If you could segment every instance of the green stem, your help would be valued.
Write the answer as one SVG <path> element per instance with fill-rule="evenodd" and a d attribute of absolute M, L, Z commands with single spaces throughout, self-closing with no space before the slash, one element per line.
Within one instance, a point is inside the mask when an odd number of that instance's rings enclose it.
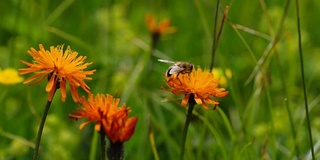
<path fill-rule="evenodd" d="M 305 106 L 306 118 L 309 136 L 309 141 L 312 155 L 312 159 L 314 160 L 315 158 L 314 150 L 313 146 L 312 133 L 310 122 L 308 106 L 307 98 L 306 87 L 304 73 L 304 65 L 303 60 L 302 47 L 301 38 L 300 15 L 299 4 L 298 0 L 296 0 L 296 5 L 297 17 L 297 21 L 298 37 L 299 53 L 300 57 L 301 71 L 301 75 L 303 87 L 303 91 L 304 95 Z"/>
<path fill-rule="evenodd" d="M 185 144 L 187 135 L 188 127 L 191 121 L 192 116 L 192 112 L 196 103 L 194 99 L 194 95 L 192 93 L 189 98 L 187 115 L 185 123 L 182 134 L 181 148 L 180 155 L 180 160 L 183 160 L 184 156 L 185 148 Z"/>
<path fill-rule="evenodd" d="M 103 126 L 101 126 L 100 137 L 101 151 L 101 160 L 105 160 L 106 154 L 105 155 L 106 148 L 105 150 L 106 143 L 105 138 L 105 134 Z"/>
<path fill-rule="evenodd" d="M 94 131 L 93 134 L 93 136 L 91 140 L 90 151 L 89 156 L 89 160 L 96 160 L 97 147 L 98 139 L 98 135 L 99 133 Z"/>
<path fill-rule="evenodd" d="M 150 119 L 148 120 L 149 122 L 149 138 L 152 150 L 154 157 L 155 160 L 159 160 L 159 156 L 157 150 L 154 138 L 153 130 L 152 129 Z"/>
<path fill-rule="evenodd" d="M 45 122 L 49 111 L 51 105 L 51 101 L 48 100 L 45 107 L 45 110 L 42 117 L 39 127 L 37 136 L 35 149 L 34 153 L 33 160 L 37 160 L 39 155 L 39 151 L 41 139 L 42 134 L 44 127 Z"/>
<path fill-rule="evenodd" d="M 216 6 L 216 10 L 214 20 L 213 36 L 212 52 L 212 54 L 210 66 L 210 71 L 212 71 L 214 63 L 214 59 L 217 46 L 217 39 L 216 32 L 217 28 L 218 14 L 220 0 L 217 0 Z"/>
<path fill-rule="evenodd" d="M 293 119 L 292 112 L 290 109 L 290 106 L 287 97 L 289 97 L 288 94 L 288 90 L 285 81 L 285 77 L 283 73 L 284 73 L 283 69 L 280 64 L 279 55 L 276 51 L 276 62 L 278 67 L 281 85 L 283 87 L 283 91 L 285 96 L 284 100 L 286 108 L 288 115 L 291 128 L 292 135 L 293 137 L 295 152 L 293 152 L 297 157 L 301 154 L 300 153 L 298 146 L 296 133 L 295 128 L 295 127 Z"/>

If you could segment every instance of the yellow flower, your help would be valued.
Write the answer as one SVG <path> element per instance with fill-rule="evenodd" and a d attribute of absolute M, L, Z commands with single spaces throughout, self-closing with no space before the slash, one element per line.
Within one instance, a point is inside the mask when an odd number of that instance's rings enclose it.
<path fill-rule="evenodd" d="M 79 106 L 77 112 L 73 112 L 73 114 L 70 114 L 69 117 L 74 119 L 87 118 L 87 121 L 86 121 L 80 125 L 80 130 L 87 124 L 91 122 L 96 122 L 95 126 L 95 130 L 99 132 L 101 131 L 102 127 L 108 137 L 113 143 L 118 142 L 123 142 L 129 140 L 132 135 L 133 135 L 138 117 L 133 117 L 129 118 L 128 115 L 132 110 L 124 104 L 120 107 L 118 107 L 120 99 L 116 98 L 108 94 L 104 95 L 97 94 L 96 96 L 89 94 L 88 101 L 83 96 L 79 101 L 82 106 Z"/>
<path fill-rule="evenodd" d="M 199 104 L 203 105 L 204 109 L 209 109 L 207 104 L 211 104 L 215 105 L 214 110 L 219 103 L 216 99 L 217 98 L 225 97 L 228 93 L 224 88 L 218 88 L 219 83 L 219 79 L 216 79 L 214 75 L 210 71 L 206 70 L 203 71 L 201 68 L 196 69 L 198 70 L 193 70 L 191 73 L 187 74 L 175 74 L 168 77 L 165 76 L 167 86 L 170 87 L 169 92 L 170 90 L 173 94 L 178 95 L 183 94 L 184 98 L 182 99 L 181 104 L 182 106 L 186 106 L 189 101 L 189 98 L 193 98 L 196 103 Z"/>
<path fill-rule="evenodd" d="M 15 69 L 11 68 L 7 68 L 3 70 L 0 69 L 0 83 L 7 85 L 19 83 L 23 81 L 23 78 L 18 75 L 18 71 Z"/>
<path fill-rule="evenodd" d="M 84 63 L 86 56 L 81 56 L 77 57 L 78 53 L 76 51 L 72 51 L 69 45 L 63 53 L 63 45 L 58 45 L 57 47 L 51 46 L 49 51 L 45 50 L 42 44 L 39 45 L 40 50 L 38 51 L 33 48 L 27 51 L 33 58 L 33 64 L 22 60 L 19 61 L 29 67 L 20 69 L 20 75 L 31 73 L 36 73 L 34 75 L 23 82 L 24 84 L 31 83 L 30 86 L 38 83 L 44 79 L 48 77 L 48 82 L 46 86 L 46 91 L 49 92 L 48 99 L 51 102 L 56 89 L 61 89 L 61 100 L 65 102 L 66 96 L 66 83 L 68 82 L 71 90 L 71 94 L 74 101 L 77 102 L 79 98 L 77 87 L 79 86 L 88 93 L 90 93 L 90 89 L 88 85 L 83 80 L 89 80 L 93 79 L 86 76 L 91 75 L 97 70 L 84 71 L 92 62 L 88 63 Z"/>
<path fill-rule="evenodd" d="M 221 68 L 213 68 L 212 71 L 213 74 L 219 77 L 220 77 L 220 85 L 224 87 L 227 87 L 228 85 L 228 80 L 226 79 L 231 79 L 232 75 L 232 71 L 230 69 L 226 69 L 224 72 Z"/>

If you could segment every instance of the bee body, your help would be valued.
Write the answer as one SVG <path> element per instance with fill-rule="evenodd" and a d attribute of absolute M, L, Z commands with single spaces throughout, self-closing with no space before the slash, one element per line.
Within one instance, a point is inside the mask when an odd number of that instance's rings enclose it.
<path fill-rule="evenodd" d="M 174 62 L 174 61 L 165 60 L 159 59 L 158 61 L 166 63 L 172 64 L 168 69 L 166 72 L 166 76 L 169 77 L 173 74 L 177 73 L 180 74 L 180 73 L 183 74 L 192 72 L 194 65 L 192 63 L 181 61 Z"/>

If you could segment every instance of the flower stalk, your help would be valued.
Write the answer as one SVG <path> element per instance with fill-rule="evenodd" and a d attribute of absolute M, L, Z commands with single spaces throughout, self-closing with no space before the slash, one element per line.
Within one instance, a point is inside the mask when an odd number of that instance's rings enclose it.
<path fill-rule="evenodd" d="M 44 127 L 47 116 L 50 108 L 51 104 L 52 101 L 47 100 L 47 101 L 44 112 L 42 116 L 38 131 L 36 141 L 34 153 L 33 158 L 33 160 L 37 160 L 39 156 L 40 143 L 41 141 L 42 134 Z"/>
<path fill-rule="evenodd" d="M 109 160 L 122 160 L 124 157 L 124 155 L 123 142 L 118 141 L 116 142 L 112 142 L 110 139 L 109 147 L 107 151 L 107 155 Z"/>
<path fill-rule="evenodd" d="M 100 138 L 101 152 L 101 160 L 105 160 L 106 154 L 105 153 L 106 149 L 105 145 L 106 146 L 105 136 L 105 132 L 103 128 L 103 126 L 101 126 L 101 129 L 99 133 L 100 133 Z"/>
<path fill-rule="evenodd" d="M 188 105 L 188 109 L 186 117 L 186 119 L 183 130 L 182 135 L 181 147 L 180 154 L 180 160 L 183 160 L 185 149 L 185 145 L 188 129 L 188 127 L 191 121 L 192 116 L 192 112 L 196 103 L 195 99 L 194 101 L 194 96 L 192 93 L 189 98 Z"/>

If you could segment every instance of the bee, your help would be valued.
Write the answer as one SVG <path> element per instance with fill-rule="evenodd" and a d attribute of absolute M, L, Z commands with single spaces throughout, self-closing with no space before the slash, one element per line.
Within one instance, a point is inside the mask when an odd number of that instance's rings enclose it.
<path fill-rule="evenodd" d="M 168 69 L 166 72 L 166 76 L 169 77 L 173 74 L 177 73 L 180 74 L 180 73 L 183 74 L 192 72 L 194 65 L 191 63 L 182 61 L 178 61 L 176 62 L 167 60 L 159 59 L 158 60 L 158 61 L 166 63 L 172 64 Z"/>

